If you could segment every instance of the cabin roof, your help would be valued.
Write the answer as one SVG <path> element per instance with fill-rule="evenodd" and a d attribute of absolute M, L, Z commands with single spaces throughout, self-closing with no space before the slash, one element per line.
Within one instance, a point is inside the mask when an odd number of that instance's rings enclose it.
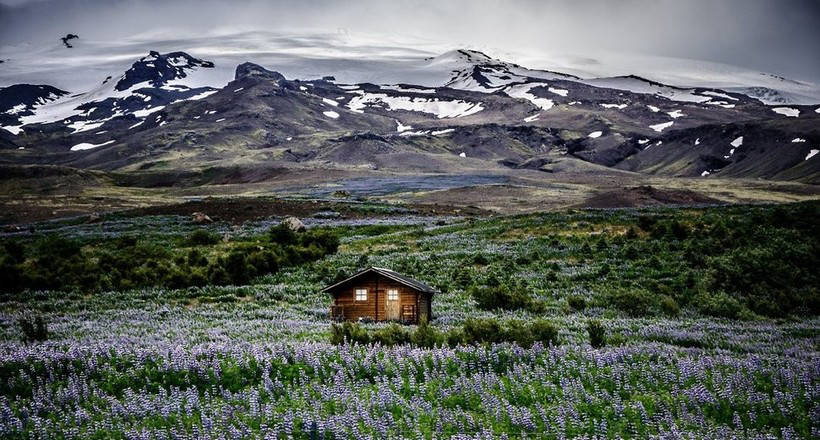
<path fill-rule="evenodd" d="M 422 282 L 398 273 L 389 269 L 377 267 L 369 267 L 343 280 L 323 289 L 322 292 L 328 292 L 340 286 L 348 283 L 364 275 L 372 272 L 376 273 L 412 288 L 418 291 L 432 294 L 437 292 L 435 289 Z"/>

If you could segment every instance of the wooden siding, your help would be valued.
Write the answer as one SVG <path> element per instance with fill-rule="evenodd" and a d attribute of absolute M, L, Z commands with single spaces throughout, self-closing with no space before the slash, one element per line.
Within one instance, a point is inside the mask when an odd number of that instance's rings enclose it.
<path fill-rule="evenodd" d="M 431 307 L 429 295 L 421 294 L 419 297 L 419 308 L 418 306 L 419 321 L 423 318 L 427 319 L 428 323 L 431 318 Z"/>
<path fill-rule="evenodd" d="M 419 311 L 426 311 L 429 315 L 429 295 L 423 294 L 405 285 L 383 276 L 375 273 L 369 273 L 333 291 L 334 305 L 343 307 L 345 320 L 355 320 L 362 318 L 368 318 L 380 321 L 387 319 L 387 290 L 396 289 L 399 295 L 399 309 L 405 305 L 417 306 Z M 367 301 L 355 301 L 355 289 L 367 288 Z M 426 304 L 425 308 L 418 307 L 421 300 Z"/>

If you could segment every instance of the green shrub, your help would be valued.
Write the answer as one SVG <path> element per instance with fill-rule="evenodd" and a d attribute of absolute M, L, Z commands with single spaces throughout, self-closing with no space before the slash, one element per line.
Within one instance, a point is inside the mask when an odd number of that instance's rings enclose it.
<path fill-rule="evenodd" d="M 590 345 L 594 348 L 600 348 L 606 345 L 606 341 L 605 330 L 601 322 L 597 320 L 591 320 L 587 322 L 587 330 L 589 337 L 590 341 Z"/>
<path fill-rule="evenodd" d="M 246 284 L 249 279 L 255 276 L 256 272 L 255 268 L 247 262 L 245 253 L 239 250 L 234 250 L 221 262 L 230 279 L 232 284 L 237 285 Z"/>
<path fill-rule="evenodd" d="M 713 316 L 733 319 L 737 318 L 743 309 L 743 305 L 735 298 L 723 291 L 720 291 L 712 294 L 708 294 L 704 293 L 697 296 L 695 302 L 702 313 Z"/>
<path fill-rule="evenodd" d="M 619 289 L 609 294 L 609 300 L 616 308 L 633 316 L 644 316 L 650 313 L 650 308 L 653 304 L 653 297 L 645 290 L 632 288 L 634 289 Z"/>
<path fill-rule="evenodd" d="M 428 323 L 427 319 L 422 319 L 415 331 L 411 334 L 410 341 L 415 345 L 421 347 L 430 348 L 443 345 L 446 337 Z"/>
<path fill-rule="evenodd" d="M 489 262 L 487 258 L 483 254 L 479 253 L 473 257 L 473 264 L 481 266 L 485 266 L 485 265 L 489 264 Z"/>
<path fill-rule="evenodd" d="M 194 246 L 200 246 L 213 245 L 220 242 L 220 236 L 217 234 L 204 229 L 197 229 L 189 235 L 187 241 L 189 245 Z"/>
<path fill-rule="evenodd" d="M 507 310 L 528 309 L 534 306 L 534 301 L 523 287 L 511 288 L 506 285 L 491 286 L 490 284 L 484 286 L 474 286 L 470 288 L 469 293 L 474 298 L 477 303 L 478 307 L 484 310 L 490 310 L 503 309 Z"/>
<path fill-rule="evenodd" d="M 586 303 L 586 299 L 582 296 L 575 295 L 567 297 L 567 302 L 570 307 L 574 310 L 578 311 L 582 311 L 586 308 L 587 304 Z"/>
<path fill-rule="evenodd" d="M 199 249 L 192 249 L 188 252 L 187 259 L 186 258 L 188 266 L 202 267 L 207 266 L 208 262 L 207 258 L 203 255 Z"/>
<path fill-rule="evenodd" d="M 469 344 L 476 344 L 508 342 L 515 343 L 522 347 L 527 348 L 531 347 L 534 342 L 540 342 L 545 345 L 558 344 L 558 330 L 551 322 L 544 320 L 537 320 L 528 324 L 520 320 L 509 320 L 503 325 L 493 318 L 470 318 L 465 321 L 461 332 L 448 334 L 448 343 L 455 346 L 454 342 L 463 342 Z"/>
<path fill-rule="evenodd" d="M 463 332 L 464 342 L 468 344 L 489 343 L 493 343 L 500 342 L 502 338 L 502 329 L 497 320 L 485 318 L 468 318 L 463 325 Z"/>
<path fill-rule="evenodd" d="M 553 345 L 557 345 L 558 341 L 558 328 L 551 322 L 546 320 L 540 319 L 531 323 L 530 327 L 534 341 L 540 342 L 546 346 Z"/>
<path fill-rule="evenodd" d="M 39 314 L 34 316 L 23 316 L 18 319 L 18 324 L 21 330 L 23 342 L 27 343 L 40 342 L 44 341 L 48 339 L 48 331 L 46 323 L 43 317 Z"/>
<path fill-rule="evenodd" d="M 524 348 L 530 348 L 534 342 L 534 338 L 531 329 L 519 320 L 509 320 L 506 324 L 501 337 L 502 340 L 515 343 Z"/>
<path fill-rule="evenodd" d="M 396 323 L 393 323 L 388 326 L 373 333 L 370 339 L 373 343 L 378 343 L 385 346 L 391 346 L 399 344 L 405 344 L 410 342 L 411 336 L 409 332 L 405 330 L 402 326 Z M 353 336 L 351 336 L 351 340 L 353 340 Z"/>
<path fill-rule="evenodd" d="M 461 344 L 465 343 L 465 338 L 463 330 L 460 328 L 454 328 L 447 332 L 446 337 L 446 341 L 449 347 L 455 347 Z"/>
<path fill-rule="evenodd" d="M 366 330 L 357 323 L 345 322 L 341 325 L 335 324 L 331 324 L 331 336 L 330 340 L 332 344 L 339 345 L 346 343 L 351 343 L 366 344 L 370 342 L 370 338 Z"/>
<path fill-rule="evenodd" d="M 340 242 L 339 237 L 331 231 L 318 229 L 312 229 L 299 234 L 299 243 L 304 247 L 308 247 L 312 245 L 316 247 L 321 251 L 322 255 L 327 254 L 332 254 L 337 252 Z"/>
<path fill-rule="evenodd" d="M 25 258 L 25 247 L 19 242 L 14 240 L 10 240 L 3 243 L 3 249 L 5 253 L 10 264 L 15 264 L 22 263 Z"/>
<path fill-rule="evenodd" d="M 279 225 L 271 227 L 268 232 L 268 236 L 271 242 L 280 244 L 281 245 L 289 245 L 297 243 L 297 237 L 296 233 L 292 230 L 285 224 L 279 224 Z"/>
<path fill-rule="evenodd" d="M 669 316 L 677 316 L 680 312 L 680 307 L 673 297 L 666 295 L 662 295 L 660 302 L 660 307 L 663 313 Z"/>

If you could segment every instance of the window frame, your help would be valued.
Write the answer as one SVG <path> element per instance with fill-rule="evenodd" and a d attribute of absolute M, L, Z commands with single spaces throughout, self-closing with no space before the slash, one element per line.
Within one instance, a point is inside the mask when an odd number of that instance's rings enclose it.
<path fill-rule="evenodd" d="M 387 289 L 387 300 L 390 301 L 398 301 L 399 299 L 399 293 L 398 289 Z"/>
<path fill-rule="evenodd" d="M 367 302 L 368 298 L 368 292 L 367 288 L 355 288 L 354 291 L 354 298 L 355 302 Z M 363 299 L 360 299 L 360 292 L 363 292 Z"/>

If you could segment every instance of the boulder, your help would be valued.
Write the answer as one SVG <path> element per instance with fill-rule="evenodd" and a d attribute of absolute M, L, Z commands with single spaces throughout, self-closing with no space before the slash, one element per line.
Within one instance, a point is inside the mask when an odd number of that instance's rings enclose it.
<path fill-rule="evenodd" d="M 86 219 L 86 223 L 95 223 L 100 221 L 101 220 L 101 216 L 98 212 L 93 212 L 88 215 Z"/>
<path fill-rule="evenodd" d="M 192 221 L 197 224 L 199 224 L 212 223 L 213 221 L 209 216 L 204 213 L 200 212 L 196 212 L 192 213 Z"/>
<path fill-rule="evenodd" d="M 302 221 L 295 217 L 291 216 L 286 218 L 281 222 L 291 230 L 295 232 L 303 232 L 306 228 Z"/>
<path fill-rule="evenodd" d="M 3 232 L 9 233 L 13 233 L 22 231 L 22 228 L 18 226 L 13 224 L 8 224 L 10 225 L 5 225 L 3 228 Z"/>

